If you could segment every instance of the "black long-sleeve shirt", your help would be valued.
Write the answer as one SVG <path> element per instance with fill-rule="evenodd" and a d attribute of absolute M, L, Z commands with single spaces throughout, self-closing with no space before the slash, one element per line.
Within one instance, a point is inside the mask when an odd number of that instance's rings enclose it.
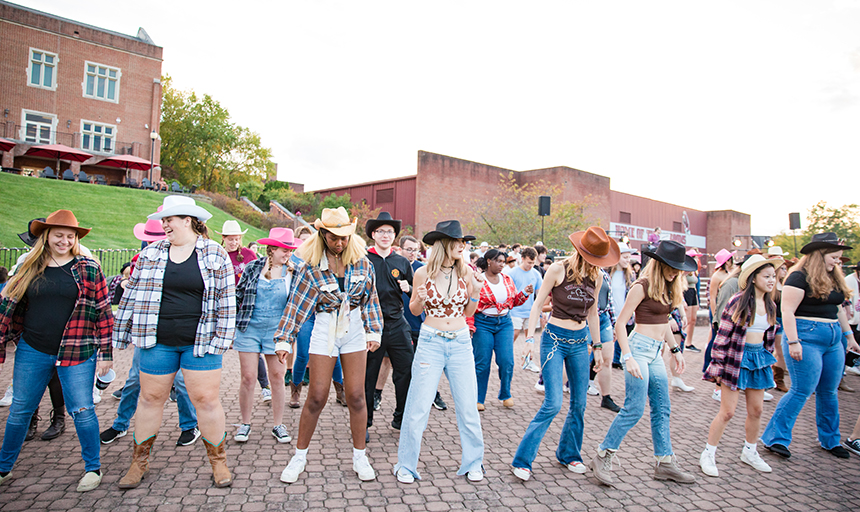
<path fill-rule="evenodd" d="M 398 281 L 406 280 L 411 287 L 413 280 L 413 270 L 409 261 L 392 250 L 388 256 L 384 258 L 377 254 L 375 248 L 369 248 L 367 256 L 375 270 L 377 292 L 384 319 L 398 319 L 402 317 L 404 308 L 402 297 L 403 292 Z"/>

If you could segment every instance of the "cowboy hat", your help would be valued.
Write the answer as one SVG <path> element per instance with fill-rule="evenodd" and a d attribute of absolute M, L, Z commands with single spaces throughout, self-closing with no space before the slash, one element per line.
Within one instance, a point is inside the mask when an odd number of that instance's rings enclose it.
<path fill-rule="evenodd" d="M 299 246 L 300 240 L 295 239 L 294 236 L 293 230 L 289 228 L 279 228 L 278 227 L 270 229 L 268 237 L 257 240 L 257 243 L 261 245 L 274 246 L 294 250 Z"/>
<path fill-rule="evenodd" d="M 91 228 L 84 228 L 80 227 L 74 214 L 69 210 L 60 209 L 47 216 L 46 221 L 36 220 L 32 221 L 30 228 L 34 236 L 38 237 L 47 227 L 60 227 L 73 229 L 77 232 L 78 238 L 82 238 L 90 232 Z"/>
<path fill-rule="evenodd" d="M 745 289 L 748 283 L 749 278 L 755 270 L 765 265 L 771 265 L 776 269 L 783 265 L 783 260 L 780 258 L 772 258 L 768 259 L 761 255 L 756 254 L 750 256 L 743 264 L 741 268 L 741 272 L 738 278 L 740 289 Z"/>
<path fill-rule="evenodd" d="M 780 246 L 773 246 L 768 248 L 767 255 L 769 257 L 782 257 L 787 256 L 791 253 L 783 252 Z"/>
<path fill-rule="evenodd" d="M 844 240 L 839 239 L 835 233 L 829 232 L 814 234 L 810 242 L 803 246 L 800 252 L 803 254 L 808 254 L 818 249 L 832 249 L 833 251 L 850 250 L 853 248 L 844 244 Z"/>
<path fill-rule="evenodd" d="M 332 233 L 337 236 L 350 236 L 354 234 L 357 222 L 357 217 L 350 222 L 348 213 L 345 208 L 341 206 L 336 209 L 324 208 L 321 214 L 321 218 L 314 220 L 314 228 L 318 230 L 324 229 Z"/>
<path fill-rule="evenodd" d="M 463 235 L 460 223 L 456 220 L 450 220 L 437 223 L 435 230 L 424 235 L 423 242 L 428 245 L 433 245 L 436 241 L 444 238 L 459 239 L 466 241 L 475 240 L 475 237 L 470 235 Z M 480 246 L 484 247 L 485 242 Z"/>
<path fill-rule="evenodd" d="M 686 252 L 686 255 L 691 257 L 693 258 L 697 258 L 705 255 L 701 253 L 700 253 L 694 248 L 690 249 Z"/>
<path fill-rule="evenodd" d="M 691 257 L 685 254 L 684 246 L 677 242 L 672 240 L 663 240 L 657 247 L 655 251 L 647 251 L 643 250 L 642 253 L 677 270 L 689 272 L 697 271 L 698 267 L 695 260 Z"/>
<path fill-rule="evenodd" d="M 736 251 L 729 252 L 727 249 L 722 249 L 715 254 L 716 266 L 718 268 L 724 265 L 728 260 L 732 259 L 736 252 Z"/>
<path fill-rule="evenodd" d="M 635 251 L 636 250 L 630 247 L 625 243 L 623 242 L 618 242 L 619 252 L 621 254 L 630 253 L 634 253 Z"/>
<path fill-rule="evenodd" d="M 33 247 L 38 237 L 34 236 L 32 233 L 32 226 L 33 222 L 38 221 L 45 221 L 45 218 L 39 218 L 31 220 L 28 224 L 28 228 L 27 232 L 18 234 L 19 238 L 29 247 Z"/>
<path fill-rule="evenodd" d="M 213 215 L 195 203 L 193 198 L 179 195 L 169 195 L 164 198 L 162 210 L 149 215 L 147 219 L 156 220 L 160 220 L 166 217 L 173 216 L 187 216 L 196 217 L 199 221 L 204 222 L 208 221 Z"/>
<path fill-rule="evenodd" d="M 242 231 L 239 223 L 235 220 L 228 220 L 224 222 L 221 232 L 215 231 L 218 234 L 222 236 L 239 235 L 244 235 L 249 230 Z"/>
<path fill-rule="evenodd" d="M 586 230 L 573 233 L 568 238 L 581 256 L 589 263 L 598 267 L 608 267 L 617 264 L 620 258 L 620 249 L 618 243 L 607 235 L 605 231 L 600 227 L 592 226 Z"/>
<path fill-rule="evenodd" d="M 166 235 L 162 227 L 161 221 L 149 219 L 144 223 L 139 223 L 134 226 L 133 231 L 135 237 L 139 240 L 147 242 L 152 242 L 165 239 Z"/>
<path fill-rule="evenodd" d="M 371 219 L 366 222 L 365 231 L 368 238 L 372 240 L 373 238 L 372 234 L 381 226 L 386 225 L 391 225 L 395 232 L 394 236 L 397 237 L 401 229 L 402 220 L 393 220 L 389 212 L 381 212 L 377 219 Z"/>

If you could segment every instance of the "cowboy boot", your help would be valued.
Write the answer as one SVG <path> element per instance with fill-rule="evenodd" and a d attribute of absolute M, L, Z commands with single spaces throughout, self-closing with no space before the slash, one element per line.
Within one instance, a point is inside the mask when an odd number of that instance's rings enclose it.
<path fill-rule="evenodd" d="M 118 483 L 119 489 L 132 489 L 138 487 L 143 479 L 147 474 L 149 470 L 149 459 L 151 451 L 156 435 L 151 436 L 141 443 L 137 442 L 133 433 L 133 458 L 128 471 Z"/>
<path fill-rule="evenodd" d="M 779 391 L 784 392 L 788 392 L 789 388 L 784 381 L 785 371 L 780 367 L 774 365 L 772 366 L 773 372 L 773 376 L 775 384 L 775 388 Z"/>
<path fill-rule="evenodd" d="M 297 385 L 292 382 L 290 382 L 291 395 L 289 405 L 290 408 L 297 408 L 301 407 L 300 400 L 302 386 L 301 382 Z"/>
<path fill-rule="evenodd" d="M 216 487 L 220 488 L 232 485 L 232 477 L 226 463 L 226 451 L 225 447 L 226 437 L 226 432 L 220 443 L 216 446 L 212 444 L 203 436 L 203 440 L 213 471 L 213 477 Z"/>
<path fill-rule="evenodd" d="M 843 377 L 840 382 L 838 389 L 845 392 L 855 392 L 855 389 L 851 387 L 845 383 L 844 377 Z"/>
<path fill-rule="evenodd" d="M 44 440 L 50 440 L 59 437 L 65 430 L 65 406 L 60 407 L 52 410 L 51 415 L 51 423 L 48 429 L 42 434 L 41 439 Z"/>
<path fill-rule="evenodd" d="M 344 387 L 342 383 L 333 382 L 336 394 L 336 402 L 343 406 L 347 406 L 347 403 L 344 390 Z"/>
<path fill-rule="evenodd" d="M 25 437 L 25 441 L 28 441 L 34 438 L 35 436 L 38 425 L 38 421 L 41 419 L 38 414 L 40 409 L 37 407 L 33 414 Z"/>

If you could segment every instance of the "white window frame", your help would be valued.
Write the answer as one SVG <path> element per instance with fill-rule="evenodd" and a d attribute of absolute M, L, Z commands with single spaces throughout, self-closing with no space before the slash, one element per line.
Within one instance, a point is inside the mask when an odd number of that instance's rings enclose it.
<path fill-rule="evenodd" d="M 88 151 L 109 154 L 116 154 L 117 132 L 117 126 L 110 124 L 82 119 L 80 124 L 81 142 L 81 149 Z M 91 138 L 98 136 L 102 137 L 102 139 L 109 138 L 111 141 L 111 151 L 104 151 L 104 144 L 101 145 L 103 148 L 98 150 L 86 147 L 84 143 L 84 138 L 88 133 L 84 129 L 85 124 L 97 125 L 106 128 L 112 128 L 112 134 L 110 137 L 106 137 L 104 133 L 97 135 L 93 132 L 89 132 Z"/>
<path fill-rule="evenodd" d="M 82 84 L 82 93 L 85 98 L 88 98 L 113 103 L 119 103 L 122 73 L 121 68 L 89 61 L 85 61 L 84 66 L 84 72 Z M 97 80 L 94 81 L 93 95 L 87 94 L 87 81 L 89 76 L 88 67 L 91 66 L 96 66 L 96 77 L 98 77 L 98 68 L 100 67 L 115 71 L 117 74 L 116 79 L 115 98 L 111 99 L 106 96 L 104 98 L 100 97 L 96 94 L 97 90 Z M 105 77 L 109 82 L 110 78 Z"/>
<path fill-rule="evenodd" d="M 56 91 L 57 87 L 58 66 L 59 62 L 59 56 L 55 53 L 39 49 L 40 48 L 30 47 L 28 53 L 28 65 L 26 71 L 26 82 L 29 87 L 32 87 L 47 90 Z M 43 61 L 37 65 L 43 66 L 43 68 L 40 74 L 40 84 L 33 84 L 31 81 L 33 67 L 36 63 L 33 58 L 33 52 L 38 52 L 44 55 L 50 55 L 54 60 L 53 64 L 48 64 Z M 43 85 L 44 69 L 45 66 L 49 66 L 53 68 L 52 75 L 52 82 L 50 86 Z"/>
<path fill-rule="evenodd" d="M 19 134 L 19 140 L 26 141 L 27 114 L 34 114 L 50 118 L 52 119 L 49 141 L 47 143 L 48 144 L 54 144 L 56 139 L 56 134 L 58 123 L 58 119 L 56 115 L 44 112 L 32 110 L 22 109 L 21 120 L 21 131 Z M 46 144 L 44 141 L 38 140 L 34 141 L 27 141 L 27 143 L 36 144 Z"/>

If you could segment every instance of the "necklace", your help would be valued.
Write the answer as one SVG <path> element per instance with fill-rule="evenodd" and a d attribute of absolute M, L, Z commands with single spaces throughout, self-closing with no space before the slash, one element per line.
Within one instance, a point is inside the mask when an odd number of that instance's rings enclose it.
<path fill-rule="evenodd" d="M 61 266 L 51 254 L 51 260 L 56 264 L 58 268 L 66 274 L 74 278 L 73 274 L 65 269 L 63 264 Z M 74 260 L 74 258 L 70 261 L 70 262 Z M 65 263 L 68 264 L 69 262 Z"/>

